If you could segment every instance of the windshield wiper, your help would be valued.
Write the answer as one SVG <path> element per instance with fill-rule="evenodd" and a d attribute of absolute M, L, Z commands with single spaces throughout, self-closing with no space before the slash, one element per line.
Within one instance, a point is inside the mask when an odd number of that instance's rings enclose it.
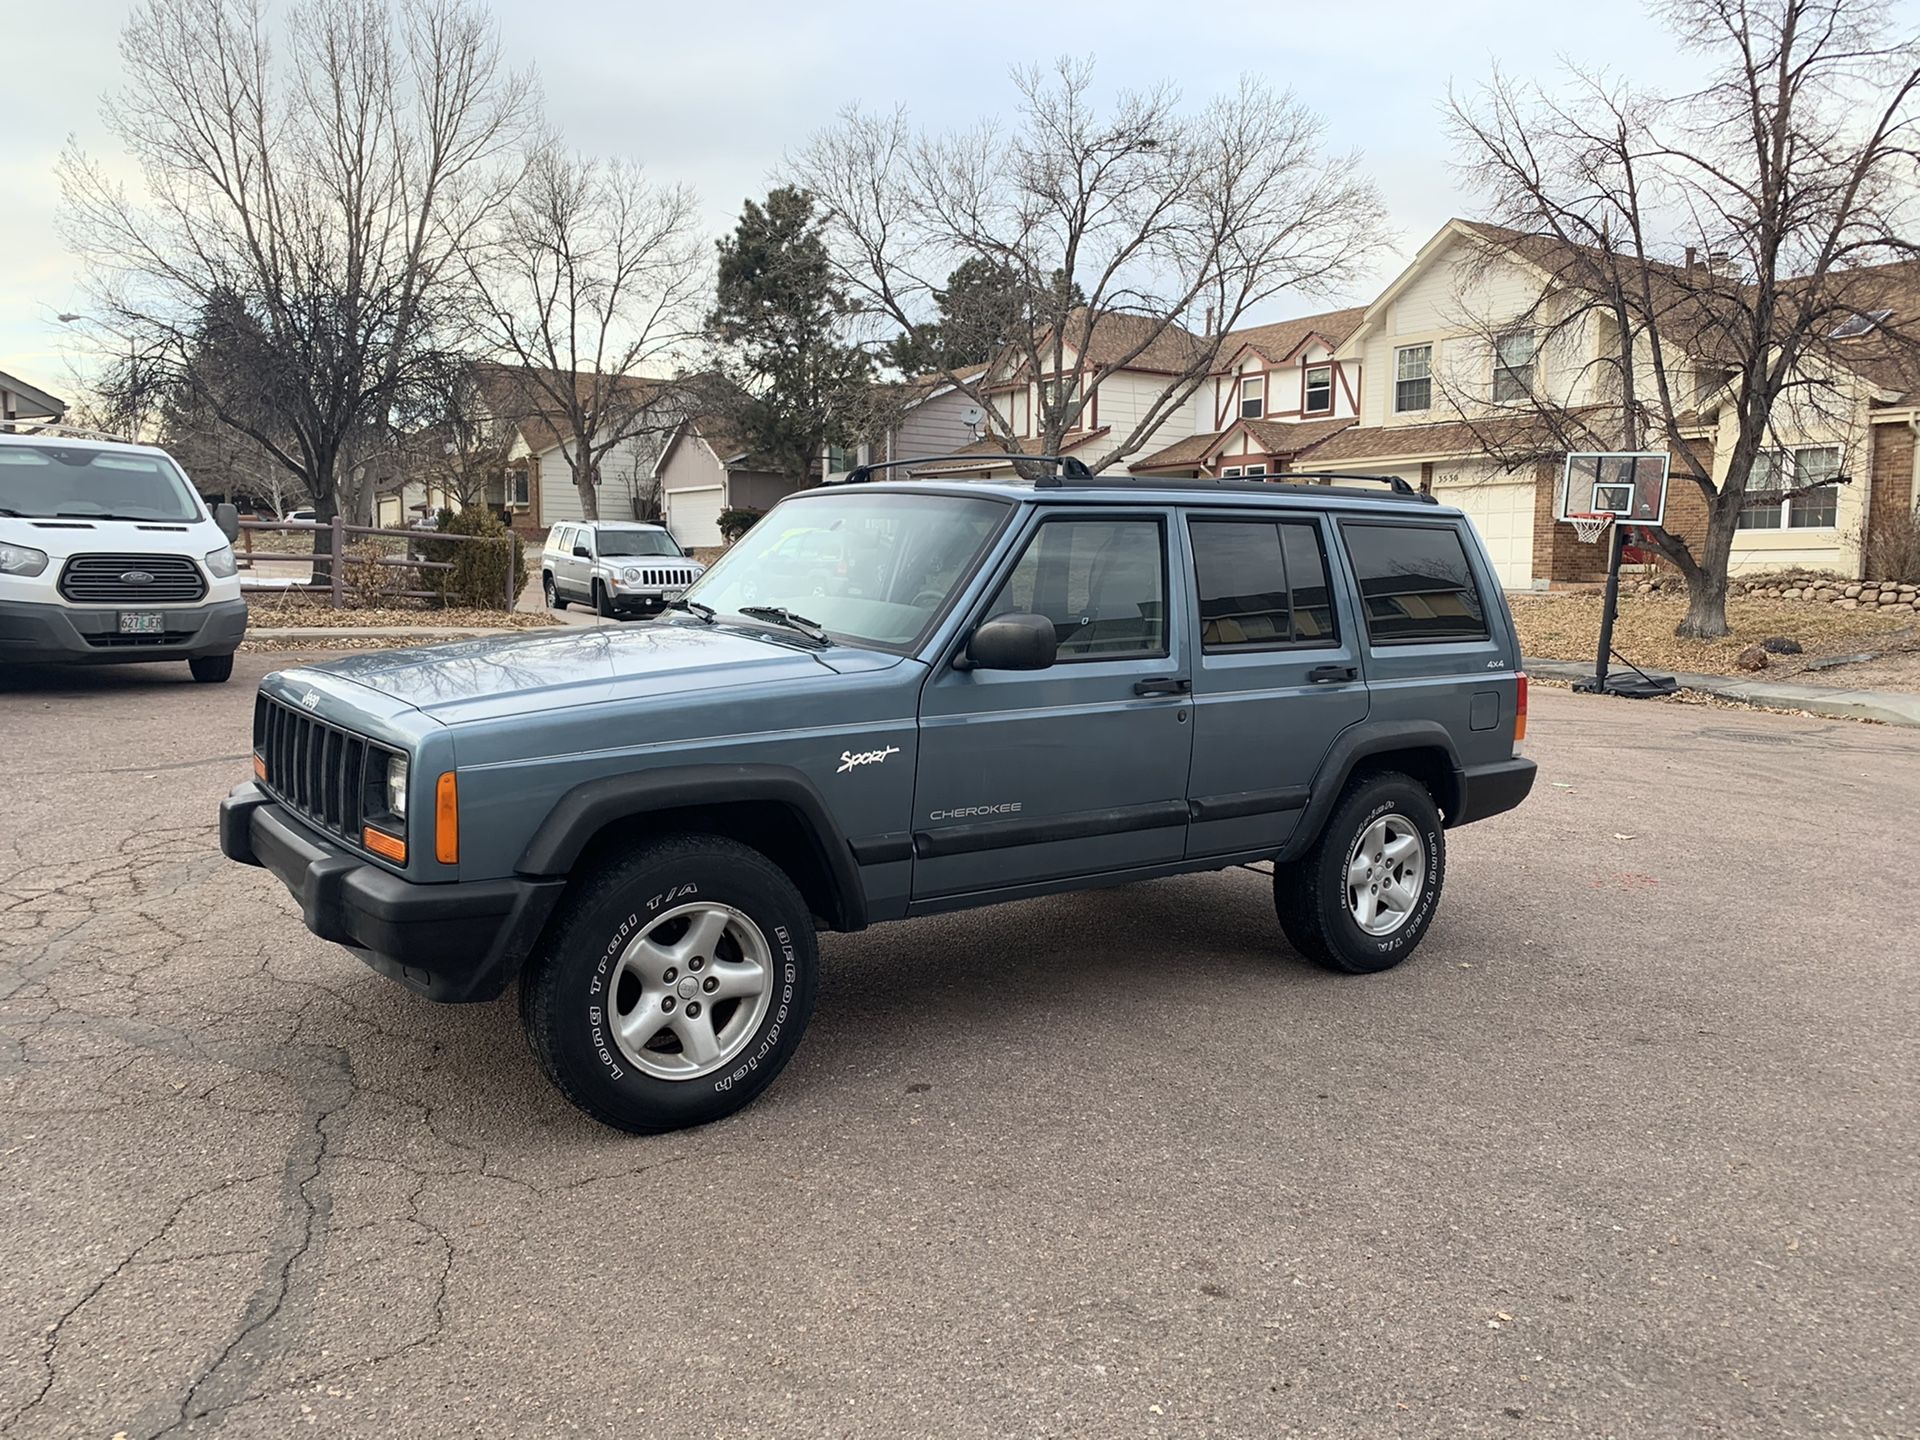
<path fill-rule="evenodd" d="M 796 631 L 824 645 L 832 643 L 823 627 L 817 622 L 794 613 L 783 606 L 741 606 L 738 613 L 750 617 L 770 620 L 782 626 Z"/>
<path fill-rule="evenodd" d="M 682 610 L 695 615 L 708 624 L 713 623 L 717 612 L 713 608 L 701 602 L 680 597 L 666 602 L 666 608 Z"/>
<path fill-rule="evenodd" d="M 114 512 L 82 512 L 56 511 L 53 518 L 96 521 L 118 521 L 159 524 L 189 524 L 190 520 L 165 520 L 152 516 L 139 516 Z"/>

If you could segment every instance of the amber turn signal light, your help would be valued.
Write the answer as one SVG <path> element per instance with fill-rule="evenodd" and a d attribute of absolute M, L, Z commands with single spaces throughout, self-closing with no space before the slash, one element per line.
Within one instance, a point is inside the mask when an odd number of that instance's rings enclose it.
<path fill-rule="evenodd" d="M 263 781 L 267 780 L 267 768 L 264 760 L 259 754 L 254 754 L 252 758 L 253 769 L 256 779 Z"/>
<path fill-rule="evenodd" d="M 457 864 L 459 851 L 457 781 L 455 771 L 441 773 L 437 781 L 436 798 L 435 857 L 442 864 Z"/>
<path fill-rule="evenodd" d="M 404 840 L 366 825 L 363 829 L 363 844 L 367 850 L 398 863 L 404 863 L 407 856 L 407 846 Z"/>

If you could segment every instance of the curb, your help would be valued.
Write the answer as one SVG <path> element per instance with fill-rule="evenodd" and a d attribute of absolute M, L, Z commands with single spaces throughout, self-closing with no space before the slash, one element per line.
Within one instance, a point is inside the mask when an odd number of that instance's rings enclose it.
<path fill-rule="evenodd" d="M 1655 667 L 1649 673 L 1670 674 L 1684 688 L 1760 706 L 1801 711 L 1832 718 L 1876 721 L 1886 724 L 1920 728 L 1920 695 L 1812 686 L 1786 681 L 1748 680 L 1689 672 L 1668 671 Z M 1575 680 L 1593 675 L 1593 664 L 1528 658 L 1522 662 L 1527 673 L 1550 679 Z"/>

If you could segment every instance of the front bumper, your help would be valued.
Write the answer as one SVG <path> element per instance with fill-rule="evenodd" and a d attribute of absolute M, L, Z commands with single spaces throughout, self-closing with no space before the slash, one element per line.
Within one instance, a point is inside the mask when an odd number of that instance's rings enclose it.
<path fill-rule="evenodd" d="M 428 884 L 410 882 L 349 853 L 316 835 L 252 783 L 239 785 L 220 805 L 221 850 L 229 859 L 266 868 L 278 877 L 300 904 L 305 925 L 314 935 L 352 949 L 366 964 L 432 1000 L 446 1002 L 486 1001 L 501 995 L 528 957 L 565 885 L 565 880 L 520 878 Z"/>
<path fill-rule="evenodd" d="M 189 607 L 160 607 L 165 631 L 157 636 L 120 636 L 118 630 L 120 608 L 80 607 L 21 601 L 0 601 L 0 661 L 19 663 L 121 663 L 187 659 L 229 654 L 237 650 L 246 630 L 247 608 L 244 598 Z"/>
<path fill-rule="evenodd" d="M 1517 807 L 1530 792 L 1537 774 L 1537 765 L 1533 760 L 1517 756 L 1512 759 L 1487 765 L 1470 767 L 1461 772 L 1462 801 L 1458 814 L 1449 820 L 1450 826 L 1471 823 Z"/>

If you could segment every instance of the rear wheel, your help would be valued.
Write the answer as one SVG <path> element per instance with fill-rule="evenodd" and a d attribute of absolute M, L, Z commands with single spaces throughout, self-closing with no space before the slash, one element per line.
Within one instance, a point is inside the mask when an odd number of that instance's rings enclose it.
<path fill-rule="evenodd" d="M 222 683 L 229 679 L 233 671 L 234 657 L 232 652 L 222 655 L 189 658 L 188 662 L 193 681 L 205 683 Z"/>
<path fill-rule="evenodd" d="M 721 836 L 683 835 L 655 840 L 609 864 L 572 893 L 523 979 L 520 1009 L 531 1047 L 552 1081 L 572 1103 L 601 1122 L 634 1133 L 656 1133 L 711 1122 L 744 1107 L 770 1084 L 794 1052 L 811 1012 L 817 980 L 817 947 L 809 908 L 785 873 L 759 852 Z"/>
<path fill-rule="evenodd" d="M 543 574 L 543 588 L 544 600 L 547 608 L 557 610 L 564 608 L 564 603 L 560 597 L 552 574 L 548 572 Z"/>
<path fill-rule="evenodd" d="M 1410 955 L 1430 926 L 1445 879 L 1445 843 L 1438 810 L 1424 786 L 1400 772 L 1379 772 L 1354 778 L 1341 797 L 1314 847 L 1296 862 L 1274 867 L 1275 908 L 1287 938 L 1307 959 L 1346 973 L 1373 973 L 1393 967 Z"/>

